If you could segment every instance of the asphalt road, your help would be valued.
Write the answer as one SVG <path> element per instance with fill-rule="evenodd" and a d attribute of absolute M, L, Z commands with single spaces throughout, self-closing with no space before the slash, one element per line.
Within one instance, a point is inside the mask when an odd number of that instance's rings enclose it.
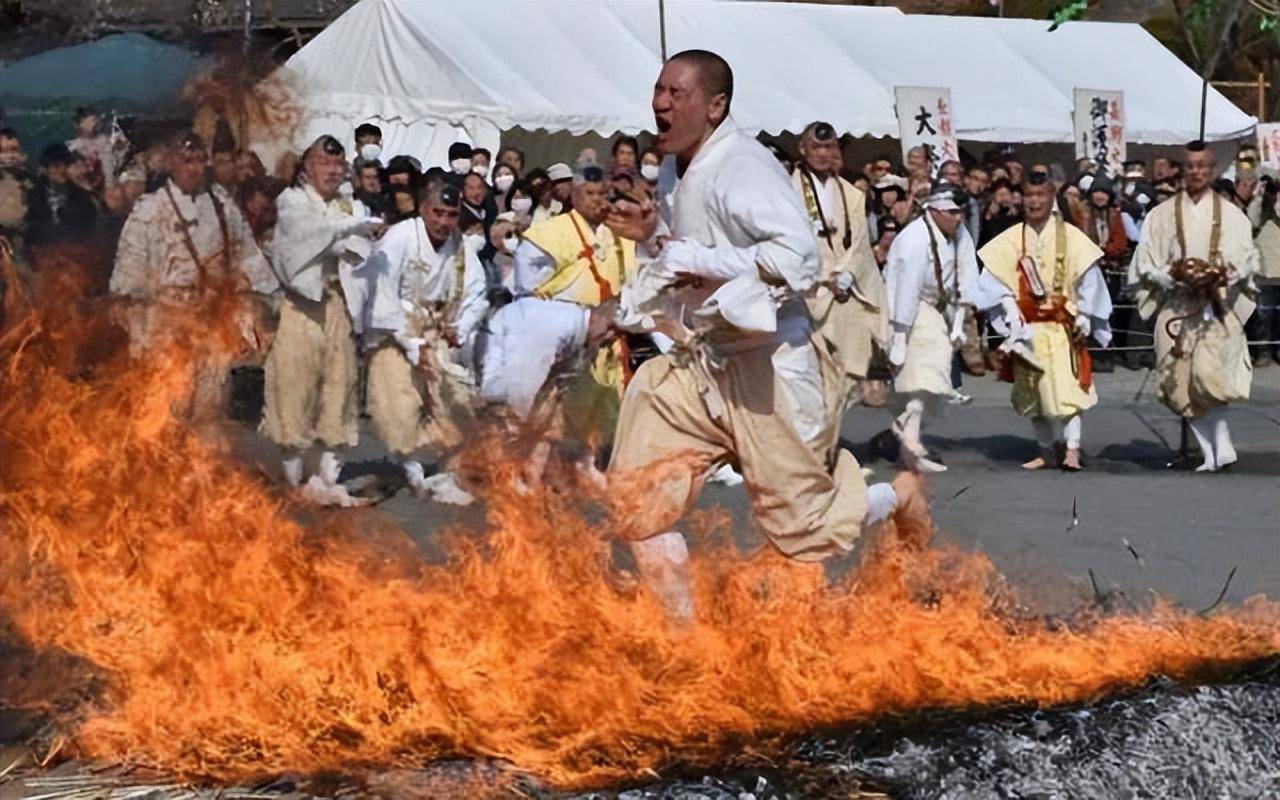
<path fill-rule="evenodd" d="M 944 417 L 926 422 L 924 440 L 949 465 L 949 472 L 929 478 L 932 505 L 941 538 L 987 553 L 1033 608 L 1049 611 L 1073 607 L 1094 596 L 1089 570 L 1104 593 L 1118 589 L 1137 604 L 1148 603 L 1157 593 L 1193 610 L 1211 605 L 1236 568 L 1224 601 L 1234 604 L 1258 592 L 1280 600 L 1280 366 L 1257 370 L 1251 400 L 1231 407 L 1229 417 L 1240 459 L 1229 474 L 1200 474 L 1166 468 L 1178 447 L 1180 422 L 1156 401 L 1151 383 L 1138 401 L 1133 400 L 1146 372 L 1121 369 L 1096 376 L 1101 402 L 1084 417 L 1085 472 L 1073 474 L 1058 471 L 1024 472 L 1019 465 L 1036 454 L 1029 423 L 1013 413 L 1008 402 L 1009 386 L 989 377 L 965 377 L 964 391 L 974 396 L 972 405 L 949 408 Z M 482 508 L 460 510 L 418 501 L 404 490 L 380 506 L 396 517 L 429 557 L 439 557 L 438 532 L 447 523 L 483 524 Z M 842 435 L 879 481 L 892 478 L 893 465 L 870 454 L 867 441 L 890 423 L 889 411 L 858 407 L 846 417 Z M 738 521 L 737 539 L 745 550 L 763 544 L 746 523 L 746 497 L 743 488 L 710 485 L 700 505 L 725 505 Z M 348 474 L 391 469 L 378 442 L 369 434 L 349 456 Z M 266 465 L 275 463 L 269 445 L 253 436 L 241 442 L 244 453 Z M 1073 505 L 1080 523 L 1071 526 Z"/>

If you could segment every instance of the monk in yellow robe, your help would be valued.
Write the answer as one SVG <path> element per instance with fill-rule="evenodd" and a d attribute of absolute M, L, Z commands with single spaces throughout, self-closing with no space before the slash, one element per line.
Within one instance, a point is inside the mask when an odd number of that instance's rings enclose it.
<path fill-rule="evenodd" d="M 1081 469 L 1082 414 L 1097 403 L 1086 339 L 1091 335 L 1105 347 L 1111 340 L 1109 321 L 1112 305 L 1098 261 L 1104 255 L 1085 233 L 1054 212 L 1054 188 L 1043 176 L 1033 175 L 1023 187 L 1025 221 L 1010 228 L 986 244 L 977 254 L 986 268 L 979 280 L 979 305 L 986 309 L 994 327 L 1009 337 L 1010 344 L 1020 344 L 1031 357 L 1006 360 L 1007 367 L 1002 377 L 1013 382 L 1012 403 L 1017 413 L 1030 418 L 1043 453 L 1022 466 L 1031 471 L 1055 464 L 1073 472 Z"/>

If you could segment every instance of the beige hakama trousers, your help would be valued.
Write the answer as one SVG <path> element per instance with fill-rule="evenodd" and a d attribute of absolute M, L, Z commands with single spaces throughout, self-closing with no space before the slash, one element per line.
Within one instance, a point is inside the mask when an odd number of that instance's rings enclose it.
<path fill-rule="evenodd" d="M 446 450 L 463 443 L 463 426 L 475 416 L 476 389 L 462 367 L 452 363 L 448 346 L 440 342 L 434 350 L 430 341 L 423 347 L 421 367 L 414 369 L 399 346 L 389 342 L 375 351 L 369 363 L 366 402 L 375 433 L 391 453 L 404 457 L 425 445 Z"/>
<path fill-rule="evenodd" d="M 1161 400 L 1173 412 L 1187 418 L 1199 417 L 1214 407 L 1249 398 L 1253 369 L 1249 356 L 1244 326 L 1235 312 L 1228 310 L 1223 321 L 1211 316 L 1207 321 L 1201 312 L 1173 324 L 1175 332 L 1180 330 L 1182 355 L 1174 357 L 1175 338 L 1169 335 L 1167 323 L 1190 312 L 1179 304 L 1163 308 L 1155 319 L 1155 351 Z"/>
<path fill-rule="evenodd" d="M 786 556 L 803 561 L 817 561 L 849 550 L 861 533 L 861 522 L 867 511 L 866 484 L 857 461 L 849 452 L 835 447 L 839 415 L 827 413 L 822 431 L 807 441 L 797 430 L 786 380 L 774 370 L 773 352 L 797 346 L 780 343 L 730 355 L 724 368 L 706 367 L 700 359 L 666 354 L 642 364 L 625 392 L 609 472 L 624 478 L 628 471 L 678 459 L 688 453 L 714 468 L 728 462 L 741 469 L 755 521 L 770 543 Z M 643 509 L 623 521 L 626 538 L 644 539 L 667 531 L 692 505 L 708 472 L 673 468 L 657 475 L 658 482 Z M 801 347 L 813 348 L 820 364 L 827 410 L 843 402 L 832 390 L 841 386 L 838 368 L 816 336 Z M 724 405 L 717 416 L 712 415 L 703 389 L 717 392 Z"/>
<path fill-rule="evenodd" d="M 357 361 L 350 318 L 340 287 L 327 285 L 322 302 L 316 303 L 289 293 L 282 304 L 278 329 L 264 364 L 265 400 L 260 432 L 285 449 L 304 449 L 318 442 L 328 448 L 354 445 L 358 442 Z"/>

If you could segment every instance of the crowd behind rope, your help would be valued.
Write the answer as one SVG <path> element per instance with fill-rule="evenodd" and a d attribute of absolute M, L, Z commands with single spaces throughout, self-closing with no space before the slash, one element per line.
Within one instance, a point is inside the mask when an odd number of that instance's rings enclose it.
<path fill-rule="evenodd" d="M 63 254 L 88 268 L 91 291 L 141 299 L 160 285 L 198 285 L 210 254 L 234 254 L 249 286 L 267 300 L 253 317 L 278 317 L 280 330 L 315 358 L 275 364 L 276 375 L 317 384 L 306 397 L 273 396 L 269 363 L 265 430 L 286 452 L 285 473 L 290 482 L 314 488 L 320 500 L 348 501 L 338 489 L 335 449 L 356 442 L 346 385 L 362 374 L 360 404 L 373 414 L 375 430 L 404 461 L 410 485 L 440 500 L 466 502 L 466 493 L 447 472 L 428 478 L 412 453 L 426 442 L 448 451 L 458 445 L 457 434 L 394 432 L 394 419 L 417 415 L 439 421 L 467 405 L 448 402 L 440 380 L 461 368 L 478 371 L 495 312 L 525 294 L 573 296 L 573 285 L 545 288 L 559 269 L 553 256 L 563 237 L 578 256 L 592 252 L 617 275 L 601 277 L 592 264 L 592 305 L 609 301 L 634 269 L 634 255 L 595 233 L 588 237 L 565 224 L 551 239 L 551 220 L 584 218 L 599 227 L 604 213 L 601 197 L 646 198 L 655 193 L 663 166 L 659 154 L 628 135 L 615 138 L 606 154 L 585 148 L 572 163 L 530 165 L 517 147 L 502 147 L 497 154 L 459 142 L 449 148 L 446 164 L 424 165 L 411 156 L 383 152 L 380 128 L 366 123 L 354 129 L 354 154 L 328 136 L 288 162 L 288 175 L 271 175 L 220 120 L 209 142 L 191 132 L 140 150 L 103 130 L 101 115 L 87 108 L 77 112 L 77 138 L 46 147 L 32 160 L 12 129 L 0 128 L 0 231 L 25 271 L 57 268 Z M 865 226 L 876 265 L 883 269 L 897 234 L 925 212 L 926 201 L 940 184 L 963 187 L 962 226 L 979 249 L 1024 219 L 1022 189 L 1029 179 L 1052 185 L 1057 213 L 1080 229 L 1104 254 L 1100 263 L 1112 301 L 1113 348 L 1095 359 L 1094 371 L 1151 366 L 1153 329 L 1137 315 L 1128 268 L 1149 212 L 1181 190 L 1183 164 L 1170 158 L 1126 162 L 1120 175 L 1110 176 L 1086 158 L 1067 165 L 1023 160 L 1012 147 L 992 148 L 976 158 L 934 164 L 925 148 L 911 150 L 902 164 L 887 155 L 849 166 L 835 146 L 833 171 L 862 193 Z M 1258 310 L 1249 321 L 1250 354 L 1255 367 L 1280 360 L 1280 180 L 1260 168 L 1257 151 L 1247 145 L 1213 191 L 1248 215 L 1262 259 Z M 424 254 L 440 258 L 441 271 L 457 270 L 447 287 L 419 287 L 422 308 L 437 308 L 438 318 L 416 318 L 393 299 L 379 311 L 376 287 L 358 301 L 346 279 L 381 262 L 383 273 L 400 276 Z M 964 402 L 958 371 L 979 375 L 998 367 L 999 356 L 980 313 L 965 323 L 978 328 L 956 356 L 953 402 Z M 283 214 L 302 213 L 306 229 L 321 223 L 345 227 L 329 234 L 323 255 L 309 253 L 305 230 L 290 229 L 280 242 Z M 399 353 L 413 354 L 407 367 L 384 357 L 386 347 L 361 329 L 379 312 L 389 319 Z M 608 389 L 632 355 L 624 344 L 612 358 L 578 366 Z M 214 416 L 225 410 L 227 362 L 208 366 L 206 410 Z M 889 369 L 872 370 L 858 398 L 865 405 L 883 405 Z M 156 336 L 153 309 L 126 322 L 137 342 Z M 799 174 L 806 155 L 765 143 L 790 174 Z M 304 186 L 317 185 L 322 172 L 333 193 L 307 212 Z M 314 440 L 321 443 L 316 482 L 304 481 L 303 459 Z M 412 369 L 430 363 L 437 392 L 421 392 Z M 317 405 L 321 419 L 301 433 L 292 418 Z M 333 355 L 342 336 L 362 343 L 350 357 Z M 425 219 L 426 245 L 406 240 L 416 219 Z M 598 343 L 596 330 L 585 330 L 567 349 Z M 540 263 L 546 261 L 534 285 L 518 271 Z M 300 290 L 298 279 L 315 269 L 314 293 Z M 588 393 L 568 390 L 563 402 L 595 402 Z M 344 328 L 333 304 L 345 302 L 351 314 Z M 429 352 L 435 339 L 446 343 L 457 355 Z M 333 381 L 308 379 L 309 370 L 339 375 Z M 183 258 L 200 279 L 179 276 Z M 522 418 L 538 414 L 531 401 L 520 410 Z M 169 265 L 145 263 L 170 251 Z M 637 338 L 629 343 L 642 351 L 653 344 Z M 535 460 L 546 457 L 545 444 L 534 447 Z"/>

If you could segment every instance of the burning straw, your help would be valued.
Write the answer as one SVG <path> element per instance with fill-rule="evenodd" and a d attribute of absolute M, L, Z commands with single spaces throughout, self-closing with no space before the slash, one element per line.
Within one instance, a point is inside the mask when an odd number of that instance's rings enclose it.
<path fill-rule="evenodd" d="M 472 456 L 488 471 L 486 531 L 448 536 L 448 564 L 427 565 L 404 536 L 375 511 L 337 512 L 306 528 L 277 490 L 190 431 L 171 411 L 188 390 L 192 349 L 221 330 L 226 313 L 196 310 L 197 332 L 147 364 L 130 361 L 125 345 L 104 345 L 104 315 L 73 303 L 74 288 L 54 285 L 37 294 L 32 307 L 12 302 L 0 342 L 0 615 L 34 650 L 62 649 L 99 669 L 110 688 L 96 703 L 62 716 L 79 755 L 228 780 L 269 773 L 409 767 L 448 757 L 496 758 L 563 788 L 634 779 L 670 761 L 708 762 L 748 744 L 763 751 L 797 733 L 893 711 L 1013 703 L 1056 704 L 1091 699 L 1159 674 L 1185 678 L 1280 651 L 1276 606 L 1259 598 L 1206 619 L 1161 604 L 1146 615 L 1078 618 L 1071 627 L 1018 618 L 998 576 L 985 558 L 945 548 L 910 550 L 889 542 L 838 585 L 828 586 L 819 570 L 790 564 L 767 552 L 743 558 L 720 538 L 694 556 L 698 617 L 690 627 L 673 626 L 648 594 L 618 591 L 606 543 L 616 522 L 583 511 L 588 488 L 526 496 L 513 489 L 519 466 L 490 445 Z"/>

